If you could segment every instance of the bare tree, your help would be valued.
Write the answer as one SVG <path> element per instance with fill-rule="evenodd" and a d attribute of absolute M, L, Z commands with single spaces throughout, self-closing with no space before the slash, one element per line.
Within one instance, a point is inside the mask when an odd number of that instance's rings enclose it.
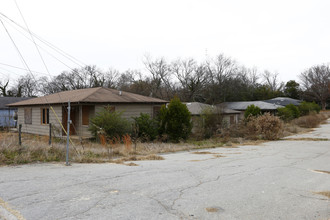
<path fill-rule="evenodd" d="M 305 90 L 305 94 L 308 94 L 312 97 L 317 101 L 321 103 L 323 111 L 324 109 L 325 111 L 327 99 L 330 97 L 329 87 L 330 79 L 330 70 L 329 65 L 322 64 L 324 65 L 319 65 L 311 67 L 300 75 L 301 83 L 301 84 Z"/>
<path fill-rule="evenodd" d="M 126 91 L 130 91 L 130 87 L 135 81 L 136 76 L 137 72 L 136 71 L 128 70 L 127 70 L 119 76 L 117 83 L 117 88 L 120 90 Z"/>
<path fill-rule="evenodd" d="M 120 75 L 119 71 L 112 68 L 109 68 L 102 76 L 104 80 L 105 78 L 104 84 L 102 86 L 109 88 L 117 88 L 118 84 L 119 77 Z"/>
<path fill-rule="evenodd" d="M 0 81 L 0 87 L 1 95 L 3 96 L 7 96 L 8 94 L 7 95 L 7 90 L 9 82 L 9 79 L 8 81 L 3 83 Z"/>
<path fill-rule="evenodd" d="M 38 82 L 36 78 L 37 77 L 35 77 L 29 73 L 25 75 L 20 77 L 17 81 L 13 88 L 11 90 L 12 96 L 25 97 L 34 97 L 38 95 L 39 90 L 37 84 L 38 86 Z"/>
<path fill-rule="evenodd" d="M 179 96 L 181 100 L 186 101 L 205 101 L 202 91 L 204 87 L 207 80 L 206 71 L 205 65 L 197 65 L 196 61 L 192 59 L 186 60 L 180 60 L 174 61 L 171 65 L 171 69 L 174 74 L 179 81 L 180 87 L 179 91 Z"/>
<path fill-rule="evenodd" d="M 237 63 L 229 57 L 227 57 L 222 54 L 221 54 L 216 57 L 216 58 L 212 60 L 208 60 L 206 63 L 208 79 L 208 84 L 209 84 L 208 88 L 209 98 L 208 102 L 212 104 L 215 103 L 223 101 L 228 101 L 226 100 L 228 89 L 229 89 L 226 83 L 227 80 L 232 77 L 237 73 L 238 67 Z"/>
<path fill-rule="evenodd" d="M 160 58 L 153 61 L 150 57 L 145 57 L 145 59 L 144 64 L 146 68 L 151 75 L 152 76 L 148 79 L 151 81 L 150 88 L 152 94 L 151 95 L 155 97 L 164 99 L 168 99 L 174 95 L 173 93 L 174 89 L 173 85 L 171 82 L 171 71 L 170 66 L 169 66 L 164 58 Z"/>
<path fill-rule="evenodd" d="M 271 73 L 270 71 L 266 70 L 265 70 L 262 76 L 264 81 L 264 84 L 268 86 L 272 92 L 281 91 L 283 89 L 284 85 L 284 83 L 279 81 L 278 75 L 280 74 L 278 73 Z"/>

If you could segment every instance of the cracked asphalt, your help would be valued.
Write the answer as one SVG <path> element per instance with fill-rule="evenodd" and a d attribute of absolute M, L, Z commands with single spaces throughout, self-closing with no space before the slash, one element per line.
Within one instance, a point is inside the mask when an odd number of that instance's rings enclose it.
<path fill-rule="evenodd" d="M 133 161 L 140 166 L 129 166 L 114 164 L 73 164 L 67 167 L 62 164 L 33 164 L 29 165 L 0 167 L 0 219 L 29 219 L 34 220 L 43 219 L 254 219 L 330 219 L 330 199 L 314 192 L 330 191 L 330 174 L 314 171 L 317 170 L 330 171 L 330 124 L 328 123 L 308 133 L 289 137 L 295 139 L 269 142 L 256 146 L 241 146 L 237 148 L 220 148 L 199 150 L 210 152 L 214 154 L 195 154 L 191 152 L 183 152 L 163 155 L 166 160 L 158 161 Z M 220 155 L 224 157 L 215 157 Z"/>

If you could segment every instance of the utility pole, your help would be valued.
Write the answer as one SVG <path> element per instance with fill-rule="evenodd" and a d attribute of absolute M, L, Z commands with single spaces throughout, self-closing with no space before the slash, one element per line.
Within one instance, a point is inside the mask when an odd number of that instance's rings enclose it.
<path fill-rule="evenodd" d="M 67 107 L 68 111 L 67 110 L 68 114 L 67 129 L 67 137 L 66 152 L 66 166 L 69 166 L 69 144 L 70 136 L 69 138 L 70 128 L 71 121 L 70 118 L 70 112 L 71 108 L 70 105 L 70 101 L 68 101 L 68 109 Z"/>

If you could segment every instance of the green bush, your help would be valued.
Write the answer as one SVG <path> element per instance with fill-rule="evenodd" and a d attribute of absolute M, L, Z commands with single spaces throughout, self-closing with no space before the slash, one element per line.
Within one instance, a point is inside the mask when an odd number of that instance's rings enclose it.
<path fill-rule="evenodd" d="M 158 133 L 158 126 L 157 121 L 151 118 L 149 114 L 146 114 L 140 113 L 140 116 L 134 118 L 136 129 L 137 127 L 137 135 L 140 140 L 144 141 L 153 140 L 157 137 Z"/>
<path fill-rule="evenodd" d="M 205 108 L 202 112 L 201 116 L 202 122 L 202 131 L 204 138 L 209 138 L 213 136 L 218 130 L 222 126 L 223 122 L 223 117 L 220 111 L 218 111 L 212 108 Z"/>
<path fill-rule="evenodd" d="M 122 116 L 122 112 L 120 112 L 112 111 L 110 107 L 106 107 L 100 112 L 96 113 L 96 117 L 95 115 L 91 120 L 91 124 L 89 128 L 89 129 L 94 137 L 94 138 L 98 138 L 99 133 L 100 134 L 104 134 L 106 137 L 111 138 L 118 136 L 120 136 L 120 137 L 125 134 L 130 132 L 130 124 L 128 120 L 121 117 Z"/>
<path fill-rule="evenodd" d="M 290 104 L 285 107 L 285 108 L 289 109 L 291 111 L 293 118 L 298 118 L 300 115 L 300 111 L 298 107 L 292 104 Z"/>
<path fill-rule="evenodd" d="M 168 107 L 167 109 L 166 105 L 162 105 L 159 112 L 157 120 L 158 122 L 158 134 L 161 136 L 165 134 L 166 132 L 167 117 L 168 113 Z"/>
<path fill-rule="evenodd" d="M 245 119 L 249 118 L 248 117 L 261 115 L 261 109 L 259 107 L 252 104 L 253 105 L 249 105 L 246 110 L 244 114 Z"/>
<path fill-rule="evenodd" d="M 300 110 L 295 105 L 291 104 L 290 104 L 285 107 L 276 109 L 278 110 L 277 114 L 281 119 L 285 121 L 289 121 L 299 117 L 300 115 Z"/>
<path fill-rule="evenodd" d="M 306 101 L 302 102 L 299 106 L 299 108 L 301 115 L 307 115 L 313 112 L 319 113 L 321 109 L 321 107 L 317 104 L 314 102 L 304 102 Z"/>
<path fill-rule="evenodd" d="M 175 97 L 170 102 L 166 108 L 166 106 L 162 106 L 159 116 L 159 131 L 160 135 L 164 135 L 165 134 L 169 136 L 170 140 L 177 142 L 181 139 L 182 139 L 186 140 L 190 134 L 191 132 L 192 127 L 191 116 L 189 111 L 186 105 L 182 103 L 181 102 L 179 98 Z"/>
<path fill-rule="evenodd" d="M 277 116 L 281 118 L 281 119 L 285 121 L 289 121 L 293 119 L 294 119 L 293 115 L 290 109 L 289 109 L 285 107 L 280 107 L 282 108 L 277 108 Z"/>

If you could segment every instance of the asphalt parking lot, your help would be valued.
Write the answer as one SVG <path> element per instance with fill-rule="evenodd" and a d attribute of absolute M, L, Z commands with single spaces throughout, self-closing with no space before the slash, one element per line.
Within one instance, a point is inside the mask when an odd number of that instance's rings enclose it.
<path fill-rule="evenodd" d="M 142 161 L 134 162 L 139 166 L 129 166 L 114 164 L 73 164 L 67 167 L 62 164 L 33 164 L 29 165 L 0 167 L 0 219 L 168 219 L 330 219 L 330 198 L 317 193 L 330 191 L 330 153 L 330 124 L 328 123 L 308 133 L 292 136 L 285 140 L 269 142 L 256 146 L 241 146 L 237 148 L 220 148 L 199 150 L 203 153 L 184 152 L 162 155 L 166 160 L 154 161 Z"/>

